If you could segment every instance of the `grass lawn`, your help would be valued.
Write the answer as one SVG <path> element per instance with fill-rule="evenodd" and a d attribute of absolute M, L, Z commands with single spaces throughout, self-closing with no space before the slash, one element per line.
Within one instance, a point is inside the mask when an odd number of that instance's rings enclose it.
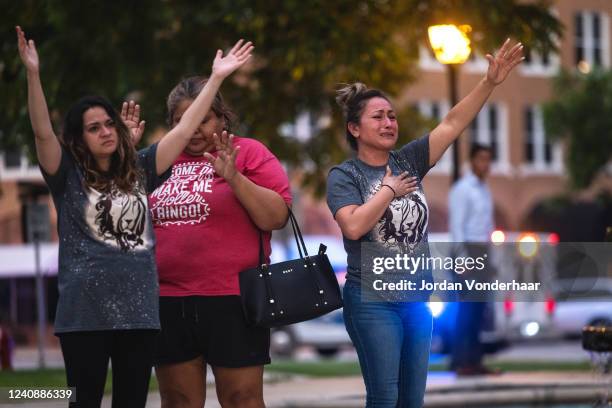
<path fill-rule="evenodd" d="M 52 387 L 60 388 L 66 386 L 65 372 L 64 369 L 44 369 L 40 370 L 20 370 L 8 372 L 9 371 L 0 371 L 0 384 L 4 387 Z M 106 393 L 111 391 L 111 372 L 109 369 L 105 389 Z M 154 375 L 151 376 L 150 390 L 157 389 L 158 387 L 156 379 Z"/>
<path fill-rule="evenodd" d="M 361 374 L 358 362 L 317 361 L 313 362 L 297 362 L 289 360 L 282 361 L 282 360 L 265 367 L 269 371 L 305 375 L 317 377 L 329 377 L 359 375 Z M 590 371 L 591 368 L 588 362 L 547 362 L 517 361 L 515 362 L 505 362 L 490 364 L 491 367 L 499 368 L 506 372 L 554 371 Z M 447 370 L 447 365 L 437 363 L 430 365 L 430 371 L 438 372 Z"/>

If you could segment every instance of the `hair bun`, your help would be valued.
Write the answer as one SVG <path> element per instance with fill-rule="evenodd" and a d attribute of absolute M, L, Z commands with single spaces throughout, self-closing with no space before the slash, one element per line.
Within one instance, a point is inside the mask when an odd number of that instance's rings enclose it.
<path fill-rule="evenodd" d="M 366 85 L 360 82 L 356 82 L 351 84 L 347 84 L 341 88 L 336 91 L 336 100 L 337 104 L 341 107 L 344 113 L 346 114 L 348 110 L 348 106 L 354 101 L 357 96 L 367 91 L 368 89 Z"/>

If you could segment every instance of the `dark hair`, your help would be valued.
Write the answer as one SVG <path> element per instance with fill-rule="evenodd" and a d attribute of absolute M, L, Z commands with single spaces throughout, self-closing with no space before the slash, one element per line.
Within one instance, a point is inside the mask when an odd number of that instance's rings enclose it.
<path fill-rule="evenodd" d="M 348 128 L 349 123 L 359 124 L 365 107 L 368 101 L 373 98 L 378 97 L 382 98 L 390 102 L 389 98 L 381 91 L 377 89 L 368 89 L 366 85 L 359 82 L 346 85 L 336 91 L 336 102 L 342 109 L 345 120 L 345 128 L 347 141 L 353 150 L 358 150 L 358 145 L 355 137 L 350 132 Z"/>
<path fill-rule="evenodd" d="M 471 146 L 470 153 L 470 159 L 472 159 L 481 151 L 486 151 L 490 153 L 491 154 L 493 153 L 492 149 L 490 146 L 474 142 Z"/>
<path fill-rule="evenodd" d="M 112 185 L 125 193 L 132 192 L 141 180 L 141 173 L 137 165 L 137 154 L 128 129 L 117 112 L 108 100 L 99 96 L 85 96 L 70 107 L 64 118 L 61 142 L 72 155 L 83 172 L 85 184 L 90 187 L 100 191 L 110 191 Z M 102 107 L 114 123 L 118 137 L 118 144 L 116 150 L 111 157 L 111 162 L 108 172 L 100 169 L 94 157 L 88 148 L 83 138 L 84 129 L 83 124 L 83 117 L 85 112 L 94 107 Z"/>
<path fill-rule="evenodd" d="M 186 99 L 194 100 L 199 94 L 207 82 L 208 78 L 200 76 L 193 76 L 181 80 L 172 90 L 168 96 L 167 101 L 167 123 L 169 127 L 173 127 L 173 117 L 179 103 Z M 225 102 L 220 92 L 217 92 L 210 107 L 217 117 L 222 117 L 224 121 L 224 130 L 231 132 L 235 122 L 235 115 Z"/>

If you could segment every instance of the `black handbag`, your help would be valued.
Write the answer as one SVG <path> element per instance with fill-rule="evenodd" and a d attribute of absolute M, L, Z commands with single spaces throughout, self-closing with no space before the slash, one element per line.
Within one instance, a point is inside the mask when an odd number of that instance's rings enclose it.
<path fill-rule="evenodd" d="M 287 325 L 315 318 L 342 307 L 342 301 L 339 285 L 332 267 L 325 252 L 327 247 L 321 243 L 317 256 L 309 256 L 298 224 L 293 214 L 289 208 L 289 215 L 300 257 L 301 258 L 273 264 L 265 264 L 262 233 L 260 230 L 259 257 L 259 266 L 242 271 L 239 275 L 239 280 L 242 306 L 247 321 L 251 326 L 266 327 L 274 327 Z"/>

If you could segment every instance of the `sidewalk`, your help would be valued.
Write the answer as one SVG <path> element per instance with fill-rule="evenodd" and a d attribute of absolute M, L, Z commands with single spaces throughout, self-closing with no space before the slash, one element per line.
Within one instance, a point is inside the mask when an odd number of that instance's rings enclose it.
<path fill-rule="evenodd" d="M 39 367 L 38 360 L 39 360 L 38 349 L 33 347 L 23 348 L 25 347 L 19 347 L 15 349 L 15 353 L 13 359 L 14 368 L 17 370 L 26 369 L 36 369 Z M 49 347 L 45 349 L 45 368 L 63 368 L 64 364 L 61 349 L 58 348 Z"/>
<path fill-rule="evenodd" d="M 605 385 L 605 381 L 589 373 L 536 372 L 532 373 L 510 373 L 495 377 L 457 378 L 453 373 L 444 372 L 429 374 L 425 402 L 426 408 L 458 407 L 473 407 L 477 406 L 494 407 L 508 405 L 529 407 L 542 404 L 573 403 L 590 404 L 597 401 Z M 269 385 L 265 391 L 267 406 L 271 408 L 291 407 L 298 408 L 353 408 L 365 406 L 365 391 L 361 378 L 351 377 L 347 378 L 309 379 L 296 379 L 288 384 Z"/>
<path fill-rule="evenodd" d="M 597 400 L 607 385 L 605 379 L 592 372 L 553 372 L 547 371 L 522 373 L 512 372 L 498 376 L 458 378 L 452 372 L 432 372 L 428 376 L 425 406 L 429 408 L 474 407 L 495 407 L 512 405 L 513 407 L 550 406 L 558 403 L 571 404 L 585 404 L 589 406 Z M 265 372 L 264 394 L 267 408 L 344 408 L 363 407 L 365 403 L 365 388 L 361 376 L 324 378 L 314 378 L 270 372 Z M 19 349 L 15 357 L 16 369 L 33 368 L 37 366 L 38 355 L 36 349 Z M 9 405 L 0 403 L 0 407 L 45 408 L 65 407 L 66 403 L 45 401 Z M 206 407 L 221 407 L 217 401 L 212 374 L 207 375 L 208 382 Z M 47 367 L 63 367 L 60 349 L 48 349 L 46 356 Z M 571 360 L 583 360 L 588 355 L 578 352 L 577 345 L 571 345 L 552 352 L 564 351 L 561 355 L 572 355 Z M 529 350 L 529 360 L 547 359 L 544 346 Z M 161 404 L 159 395 L 157 391 L 149 393 L 147 408 L 159 408 Z M 525 359 L 525 351 L 517 351 L 496 356 L 504 360 Z M 102 406 L 106 408 L 111 408 L 110 396 L 106 396 Z M 346 355 L 347 359 L 351 359 L 353 355 Z"/>
<path fill-rule="evenodd" d="M 508 405 L 526 407 L 562 403 L 566 404 L 573 403 L 591 404 L 598 400 L 606 381 L 592 373 L 535 372 L 531 373 L 510 373 L 494 377 L 457 378 L 453 373 L 442 372 L 429 374 L 425 406 L 429 408 L 472 407 L 494 407 Z M 350 408 L 363 407 L 365 403 L 365 390 L 361 377 L 311 378 L 267 375 L 264 392 L 267 408 Z M 17 406 L 23 408 L 55 408 L 66 407 L 64 402 L 43 402 L 21 403 Z M 207 386 L 207 398 L 206 407 L 220 407 L 215 396 L 214 383 Z M 158 392 L 150 392 L 147 408 L 159 408 L 161 404 Z M 106 396 L 102 405 L 105 408 L 111 408 L 110 396 Z M 0 407 L 15 407 L 16 405 L 0 404 Z"/>

